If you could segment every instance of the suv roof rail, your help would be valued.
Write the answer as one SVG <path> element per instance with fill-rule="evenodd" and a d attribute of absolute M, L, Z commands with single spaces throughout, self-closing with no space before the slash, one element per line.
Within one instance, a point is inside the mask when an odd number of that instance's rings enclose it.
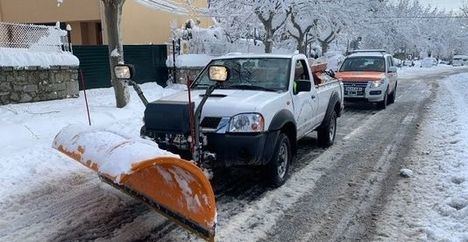
<path fill-rule="evenodd" d="M 226 54 L 224 55 L 226 56 L 230 56 L 241 55 L 244 53 L 240 52 L 230 52 Z"/>
<path fill-rule="evenodd" d="M 374 52 L 383 53 L 387 53 L 386 50 L 382 49 L 363 49 L 361 50 L 356 50 L 350 51 L 351 54 L 356 53 L 361 53 Z"/>

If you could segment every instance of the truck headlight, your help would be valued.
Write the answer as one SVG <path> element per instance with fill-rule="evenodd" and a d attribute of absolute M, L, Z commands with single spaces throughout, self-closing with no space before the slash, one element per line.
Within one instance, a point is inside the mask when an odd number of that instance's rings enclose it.
<path fill-rule="evenodd" d="M 240 114 L 235 116 L 231 118 L 229 128 L 229 132 L 260 132 L 264 131 L 264 119 L 262 115 L 257 113 L 250 113 L 248 114 Z"/>
<path fill-rule="evenodd" d="M 382 79 L 383 80 L 372 81 L 370 82 L 371 88 L 377 88 L 383 85 L 384 84 L 384 80 Z"/>

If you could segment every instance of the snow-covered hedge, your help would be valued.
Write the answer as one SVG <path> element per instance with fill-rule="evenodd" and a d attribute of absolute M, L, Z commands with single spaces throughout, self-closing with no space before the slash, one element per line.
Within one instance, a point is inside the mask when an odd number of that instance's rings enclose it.
<path fill-rule="evenodd" d="M 176 67 L 203 67 L 207 65 L 211 60 L 214 57 L 204 54 L 183 54 L 185 55 L 180 55 L 176 56 Z M 166 66 L 169 67 L 173 67 L 174 65 L 172 56 L 168 56 L 167 60 L 166 61 Z"/>

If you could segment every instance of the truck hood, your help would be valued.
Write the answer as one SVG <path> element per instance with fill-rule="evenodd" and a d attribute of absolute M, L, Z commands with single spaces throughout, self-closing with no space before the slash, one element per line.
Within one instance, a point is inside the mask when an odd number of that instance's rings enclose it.
<path fill-rule="evenodd" d="M 379 72 L 337 72 L 336 75 L 337 78 L 343 81 L 353 82 L 354 80 L 355 82 L 364 81 L 380 80 L 384 78 L 385 78 L 385 73 Z"/>
<path fill-rule="evenodd" d="M 203 117 L 207 116 L 218 117 L 230 117 L 241 113 L 262 112 L 266 105 L 276 103 L 274 101 L 287 94 L 286 92 L 281 93 L 279 92 L 271 92 L 252 90 L 241 90 L 219 89 L 214 91 L 205 104 L 202 114 Z M 188 94 L 186 90 L 175 94 L 164 97 L 158 100 L 167 101 L 188 101 Z M 197 107 L 205 94 L 205 90 L 192 90 L 191 93 L 192 103 L 193 101 Z"/>

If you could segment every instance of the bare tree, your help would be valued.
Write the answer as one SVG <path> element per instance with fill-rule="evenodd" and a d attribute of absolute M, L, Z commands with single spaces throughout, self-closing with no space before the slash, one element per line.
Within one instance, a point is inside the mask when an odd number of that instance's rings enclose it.
<path fill-rule="evenodd" d="M 300 19 L 303 17 L 299 15 L 300 14 L 298 10 L 304 6 L 299 5 L 292 5 L 287 12 L 290 17 L 290 22 L 292 27 L 295 31 L 288 29 L 287 32 L 292 38 L 296 40 L 297 44 L 297 49 L 300 53 L 307 54 L 306 49 L 307 45 L 313 42 L 313 38 L 307 39 L 307 37 L 312 29 L 317 25 L 319 19 L 307 19 L 306 24 L 301 24 L 301 22 L 297 20 L 298 14 Z M 299 9 L 294 8 L 297 6 Z"/>
<path fill-rule="evenodd" d="M 328 50 L 330 45 L 336 38 L 341 31 L 341 28 L 336 26 L 332 26 L 337 28 L 331 28 L 329 33 L 323 38 L 317 38 L 321 46 L 323 54 L 324 52 L 325 54 Z"/>
<path fill-rule="evenodd" d="M 259 4 L 255 6 L 254 11 L 263 26 L 265 32 L 263 40 L 265 47 L 265 53 L 271 53 L 273 48 L 273 39 L 276 33 L 285 23 L 288 17 L 288 14 L 283 12 L 285 7 L 284 0 L 278 0 L 274 1 L 270 1 L 262 2 L 262 5 Z M 274 23 L 275 17 L 278 16 L 281 18 L 278 23 Z"/>
<path fill-rule="evenodd" d="M 468 0 L 465 0 L 463 3 L 462 7 L 460 8 L 462 15 L 462 17 L 468 17 Z M 468 26 L 468 21 L 465 20 L 463 24 L 466 26 Z"/>
<path fill-rule="evenodd" d="M 116 106 L 119 108 L 125 107 L 128 103 L 130 101 L 130 97 L 127 85 L 123 82 L 118 80 L 117 79 L 113 71 L 113 67 L 118 64 L 124 62 L 123 49 L 121 38 L 120 23 L 122 14 L 122 10 L 125 0 L 101 0 L 104 6 L 105 21 L 107 32 L 108 39 L 109 59 L 110 66 L 111 72 L 111 81 L 114 89 L 116 101 Z"/>
<path fill-rule="evenodd" d="M 286 9 L 288 8 L 288 0 L 212 0 L 210 3 L 210 12 L 211 14 L 223 28 L 230 32 L 229 36 L 237 36 L 237 38 L 252 38 L 252 33 L 248 33 L 253 29 L 257 29 L 259 32 L 253 36 L 254 38 L 262 41 L 265 47 L 265 53 L 271 53 L 272 51 L 275 37 L 279 31 L 284 25 L 287 19 Z M 246 28 L 247 24 L 251 28 Z"/>

